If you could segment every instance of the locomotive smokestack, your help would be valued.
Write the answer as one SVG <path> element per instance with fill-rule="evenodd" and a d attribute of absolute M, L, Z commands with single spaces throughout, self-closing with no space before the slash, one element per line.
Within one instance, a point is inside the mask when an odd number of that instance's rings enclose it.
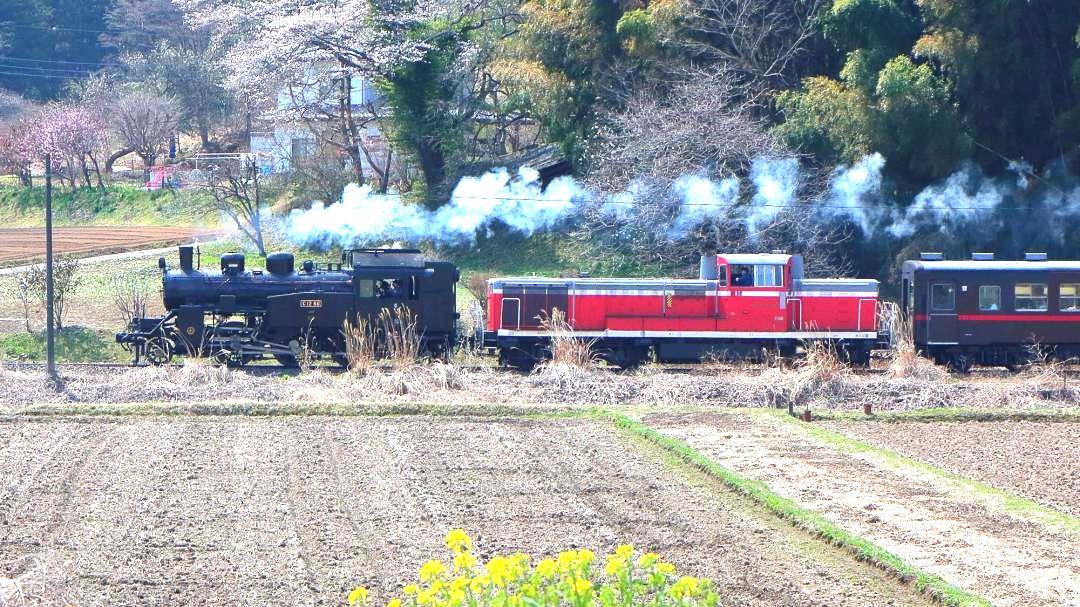
<path fill-rule="evenodd" d="M 188 273 L 193 271 L 193 246 L 180 246 L 179 251 L 180 267 L 183 272 Z"/>

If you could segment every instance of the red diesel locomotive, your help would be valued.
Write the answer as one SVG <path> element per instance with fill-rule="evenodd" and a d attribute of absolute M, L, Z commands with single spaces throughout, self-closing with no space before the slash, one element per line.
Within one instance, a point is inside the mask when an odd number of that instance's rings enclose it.
<path fill-rule="evenodd" d="M 541 323 L 557 309 L 562 311 L 576 336 L 595 340 L 595 350 L 602 359 L 629 368 L 654 357 L 659 362 L 694 362 L 710 356 L 737 359 L 759 359 L 769 352 L 791 357 L 800 345 L 815 340 L 832 343 L 842 355 L 855 364 L 868 364 L 871 351 L 889 337 L 879 324 L 878 281 L 866 279 L 806 279 L 803 275 L 803 261 L 800 255 L 776 254 L 703 255 L 699 279 L 514 277 L 491 279 L 488 284 L 488 314 L 484 336 L 484 346 L 496 349 L 504 365 L 527 369 L 544 357 L 551 336 Z"/>

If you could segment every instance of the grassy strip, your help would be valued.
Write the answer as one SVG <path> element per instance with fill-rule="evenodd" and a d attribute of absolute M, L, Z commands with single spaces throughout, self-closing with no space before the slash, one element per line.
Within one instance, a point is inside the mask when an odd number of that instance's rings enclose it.
<path fill-rule="evenodd" d="M 698 468 L 720 480 L 732 489 L 749 497 L 775 514 L 837 546 L 847 549 L 860 560 L 872 563 L 906 581 L 913 581 L 917 589 L 928 594 L 945 605 L 958 607 L 973 606 L 992 607 L 992 602 L 950 584 L 941 578 L 923 571 L 905 562 L 897 556 L 876 545 L 841 528 L 819 514 L 803 508 L 793 501 L 777 494 L 762 482 L 744 478 L 711 460 L 682 441 L 666 435 L 646 425 L 620 414 L 611 414 L 611 418 L 618 427 L 625 429 L 671 452 L 685 462 Z"/>
<path fill-rule="evenodd" d="M 986 410 L 952 407 L 942 407 L 900 412 L 888 412 L 876 413 L 868 416 L 856 411 L 840 411 L 814 410 L 815 419 L 829 421 L 870 421 L 896 423 L 901 422 L 977 422 L 1010 421 L 1065 422 L 1080 423 L 1080 409 L 1044 409 L 1016 410 L 996 409 Z"/>
<path fill-rule="evenodd" d="M 869 455 L 895 469 L 905 468 L 933 475 L 964 492 L 968 492 L 985 499 L 993 506 L 997 506 L 1009 513 L 1052 528 L 1060 529 L 1071 534 L 1080 535 L 1080 519 L 1030 500 L 993 487 L 959 474 L 884 448 L 878 447 L 817 425 L 804 423 L 777 410 L 752 410 L 751 415 L 768 417 L 789 425 L 819 442 L 824 443 L 848 455 Z"/>

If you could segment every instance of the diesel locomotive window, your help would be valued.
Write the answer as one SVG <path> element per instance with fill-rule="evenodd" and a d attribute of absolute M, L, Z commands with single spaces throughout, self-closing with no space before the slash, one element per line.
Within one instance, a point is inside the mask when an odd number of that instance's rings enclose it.
<path fill-rule="evenodd" d="M 1062 311 L 1080 311 L 1080 283 L 1061 283 L 1059 289 L 1059 309 Z"/>
<path fill-rule="evenodd" d="M 723 287 L 728 286 L 727 273 L 727 266 L 722 265 L 717 268 L 717 285 Z"/>
<path fill-rule="evenodd" d="M 955 286 L 951 283 L 939 283 L 931 285 L 931 311 L 947 312 L 955 310 Z"/>
<path fill-rule="evenodd" d="M 985 285 L 979 287 L 979 311 L 999 311 L 1001 308 L 1001 290 L 1000 286 L 994 285 Z"/>
<path fill-rule="evenodd" d="M 731 284 L 734 286 L 755 286 L 754 277 L 753 266 L 749 265 L 732 265 L 731 280 Z"/>
<path fill-rule="evenodd" d="M 1044 283 L 1017 283 L 1014 290 L 1016 311 L 1048 311 L 1048 306 L 1047 285 Z"/>
<path fill-rule="evenodd" d="M 782 286 L 783 282 L 783 266 L 770 264 L 769 265 L 762 264 L 754 266 L 754 286 Z"/>

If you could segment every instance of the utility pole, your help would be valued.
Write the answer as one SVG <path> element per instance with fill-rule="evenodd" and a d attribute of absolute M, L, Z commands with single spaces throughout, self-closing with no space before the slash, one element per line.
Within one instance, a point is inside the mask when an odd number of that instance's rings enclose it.
<path fill-rule="evenodd" d="M 45 159 L 46 198 L 45 202 L 46 258 L 46 306 L 47 310 L 46 343 L 47 363 L 48 373 L 55 385 L 59 386 L 59 377 L 56 368 L 54 330 L 55 323 L 54 312 L 53 248 L 52 211 L 52 183 L 51 154 L 47 153 Z"/>

